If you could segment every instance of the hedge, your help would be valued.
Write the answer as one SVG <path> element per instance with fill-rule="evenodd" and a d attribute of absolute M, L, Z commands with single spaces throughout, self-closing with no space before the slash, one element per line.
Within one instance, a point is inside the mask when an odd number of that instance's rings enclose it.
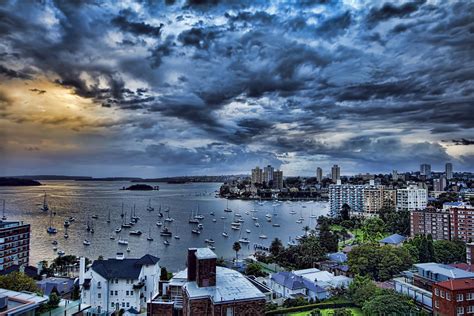
<path fill-rule="evenodd" d="M 289 313 L 299 312 L 310 311 L 317 308 L 320 309 L 324 309 L 347 308 L 351 308 L 356 307 L 355 304 L 351 303 L 317 303 L 315 304 L 311 304 L 300 306 L 286 308 L 269 311 L 266 312 L 265 315 L 285 315 Z"/>

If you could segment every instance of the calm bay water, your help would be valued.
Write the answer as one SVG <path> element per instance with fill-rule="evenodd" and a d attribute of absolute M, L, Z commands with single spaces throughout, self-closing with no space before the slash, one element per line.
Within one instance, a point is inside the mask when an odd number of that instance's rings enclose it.
<path fill-rule="evenodd" d="M 131 230 L 140 230 L 144 233 L 140 236 L 128 236 L 129 229 L 122 229 L 121 236 L 129 241 L 130 253 L 126 253 L 126 257 L 137 257 L 149 253 L 161 258 L 161 264 L 171 271 L 175 271 L 184 267 L 187 247 L 205 247 L 205 238 L 214 238 L 217 255 L 229 258 L 235 256 L 231 245 L 241 237 L 247 237 L 251 243 L 247 245 L 242 244 L 240 256 L 254 253 L 254 243 L 268 246 L 273 238 L 278 237 L 286 243 L 288 239 L 303 234 L 302 228 L 306 225 L 314 228 L 316 219 L 310 218 L 310 214 L 325 215 L 329 210 L 326 202 L 283 202 L 274 207 L 271 201 L 261 205 L 253 201 L 229 200 L 229 206 L 234 212 L 223 212 L 228 203 L 226 199 L 216 198 L 214 191 L 219 189 L 220 183 L 167 184 L 160 183 L 160 191 L 124 191 L 119 189 L 125 186 L 130 186 L 129 182 L 112 182 L 40 181 L 45 185 L 38 187 L 0 187 L 0 199 L 6 199 L 6 215 L 9 220 L 19 220 L 31 224 L 32 236 L 31 241 L 30 264 L 34 265 L 41 260 L 52 260 L 58 255 L 53 250 L 52 240 L 58 240 L 58 249 L 77 256 L 84 256 L 95 259 L 101 255 L 105 257 L 114 257 L 117 251 L 125 252 L 127 247 L 118 245 L 117 241 L 109 238 L 121 224 L 122 202 L 129 220 L 130 210 L 135 204 L 136 214 L 140 219 Z M 169 237 L 170 246 L 163 245 L 164 237 L 158 236 L 161 228 L 156 226 L 156 222 L 165 218 L 158 218 L 158 210 L 161 204 L 163 210 L 170 207 L 170 216 L 176 220 L 168 225 L 174 235 L 180 235 L 180 241 Z M 205 226 L 199 236 L 191 233 L 192 225 L 188 223 L 191 213 L 196 211 L 199 204 L 200 213 L 206 217 L 200 222 Z M 45 191 L 47 195 L 49 207 L 57 214 L 53 216 L 53 224 L 58 230 L 57 235 L 48 235 L 46 229 L 49 224 L 49 214 L 40 210 Z M 235 213 L 241 214 L 244 221 L 241 231 L 229 229 Z M 73 215 L 76 219 L 68 229 L 69 239 L 64 238 L 64 220 Z M 93 222 L 94 234 L 85 231 L 88 219 Z M 150 212 L 146 210 L 150 198 L 155 211 Z M 253 216 L 257 217 L 261 227 L 254 227 Z M 269 212 L 273 217 L 273 222 L 267 222 L 265 216 Z M 230 238 L 224 238 L 222 234 L 225 225 Z M 147 241 L 149 229 L 155 241 Z M 302 224 L 295 223 L 301 215 L 304 219 Z M 90 246 L 83 245 L 84 238 L 91 242 Z M 261 234 L 269 236 L 266 240 L 258 239 Z M 106 222 L 110 209 L 111 215 L 111 223 Z M 279 223 L 282 227 L 273 227 L 272 223 Z M 91 215 L 97 215 L 99 219 L 91 219 Z M 252 233 L 246 233 L 245 229 L 250 229 Z M 258 211 L 245 213 L 253 209 Z M 297 214 L 290 214 L 293 209 Z M 213 211 L 215 216 L 209 214 Z"/>

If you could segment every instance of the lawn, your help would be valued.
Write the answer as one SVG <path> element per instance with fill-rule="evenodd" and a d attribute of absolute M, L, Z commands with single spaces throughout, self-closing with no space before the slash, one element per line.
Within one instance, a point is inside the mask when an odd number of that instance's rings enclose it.
<path fill-rule="evenodd" d="M 350 308 L 351 311 L 353 316 L 363 316 L 362 310 L 359 308 Z M 305 311 L 307 312 L 302 312 L 287 314 L 289 316 L 305 316 L 310 315 L 310 311 Z M 328 316 L 333 314 L 331 313 L 334 310 L 332 309 L 323 309 L 325 310 L 321 310 L 323 316 Z"/>

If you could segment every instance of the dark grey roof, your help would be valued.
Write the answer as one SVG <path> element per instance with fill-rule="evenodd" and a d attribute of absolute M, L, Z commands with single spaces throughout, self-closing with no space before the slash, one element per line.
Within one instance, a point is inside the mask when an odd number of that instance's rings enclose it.
<path fill-rule="evenodd" d="M 141 269 L 143 265 L 151 265 L 156 264 L 160 259 L 151 255 L 146 255 L 141 258 L 137 259 L 118 259 L 98 260 L 94 261 L 92 265 L 92 269 L 106 279 L 138 279 Z"/>

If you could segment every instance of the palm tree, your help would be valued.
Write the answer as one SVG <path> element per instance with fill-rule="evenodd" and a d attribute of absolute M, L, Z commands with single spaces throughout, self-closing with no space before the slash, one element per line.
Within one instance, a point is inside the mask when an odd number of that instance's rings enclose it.
<path fill-rule="evenodd" d="M 233 247 L 232 245 L 232 249 L 236 252 L 236 261 L 238 258 L 238 253 L 241 249 L 241 246 L 239 242 L 234 242 Z"/>

